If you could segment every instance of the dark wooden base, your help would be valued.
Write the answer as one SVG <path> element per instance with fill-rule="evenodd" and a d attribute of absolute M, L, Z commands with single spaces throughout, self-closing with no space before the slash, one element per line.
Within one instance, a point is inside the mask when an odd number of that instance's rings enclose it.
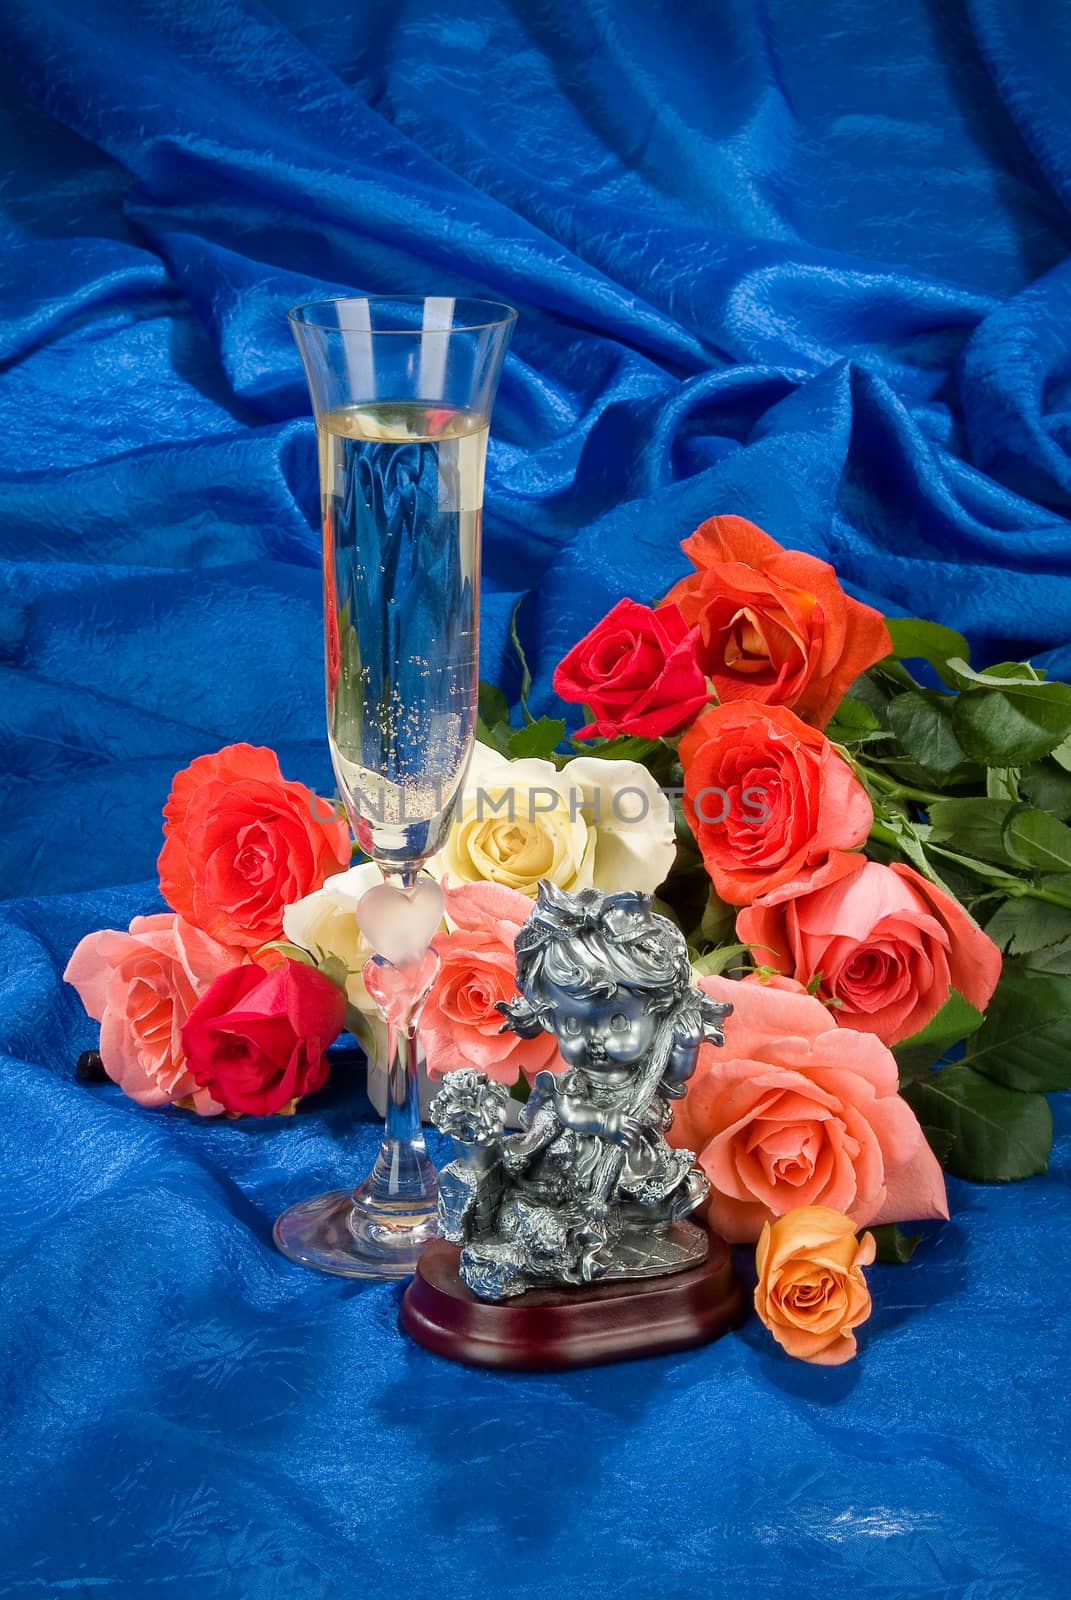
<path fill-rule="evenodd" d="M 585 1288 L 534 1290 L 504 1302 L 485 1302 L 472 1295 L 458 1275 L 459 1248 L 438 1240 L 426 1246 L 402 1302 L 401 1326 L 420 1345 L 448 1359 L 479 1367 L 520 1370 L 555 1370 L 678 1351 L 710 1342 L 743 1321 L 747 1310 L 726 1243 L 712 1235 L 707 1260 L 695 1267 L 664 1277 L 602 1283 Z"/>

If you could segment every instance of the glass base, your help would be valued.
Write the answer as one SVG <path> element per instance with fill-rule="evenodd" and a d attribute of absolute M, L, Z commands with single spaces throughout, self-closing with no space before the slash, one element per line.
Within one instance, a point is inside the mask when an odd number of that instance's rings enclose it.
<path fill-rule="evenodd" d="M 373 1200 L 360 1186 L 356 1191 L 344 1190 L 330 1192 L 297 1204 L 278 1217 L 272 1234 L 279 1251 L 295 1262 L 329 1273 L 352 1278 L 387 1280 L 401 1280 L 412 1276 L 423 1248 L 439 1234 L 435 1192 L 424 1198 L 391 1201 Z"/>

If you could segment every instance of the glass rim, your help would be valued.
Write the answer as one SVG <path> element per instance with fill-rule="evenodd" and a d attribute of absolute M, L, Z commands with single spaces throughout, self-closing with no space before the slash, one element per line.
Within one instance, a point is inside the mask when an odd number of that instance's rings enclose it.
<path fill-rule="evenodd" d="M 300 303 L 287 312 L 288 321 L 300 326 L 315 327 L 328 332 L 366 334 L 370 336 L 396 336 L 423 337 L 477 331 L 510 325 L 518 319 L 518 310 L 507 303 L 468 296 L 396 294 L 330 296 Z M 441 328 L 346 326 L 343 322 L 322 320 L 308 313 L 345 306 L 406 303 L 412 305 L 422 304 L 430 299 L 451 299 L 464 306 L 481 307 L 503 314 Z"/>

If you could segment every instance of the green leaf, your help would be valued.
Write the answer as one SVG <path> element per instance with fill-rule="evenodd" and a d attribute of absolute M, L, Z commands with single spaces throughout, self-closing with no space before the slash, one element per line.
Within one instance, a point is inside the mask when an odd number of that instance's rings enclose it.
<path fill-rule="evenodd" d="M 1023 959 L 1024 966 L 1032 970 L 1063 976 L 1071 976 L 1071 937 L 1053 945 L 1025 955 Z"/>
<path fill-rule="evenodd" d="M 377 1048 L 377 1042 L 370 1018 L 348 1002 L 345 1015 L 345 1027 L 357 1041 L 364 1051 L 369 1061 L 374 1060 Z"/>
<path fill-rule="evenodd" d="M 1071 735 L 1053 749 L 1051 753 L 1053 760 L 1064 770 L 1071 772 Z"/>
<path fill-rule="evenodd" d="M 893 1052 L 898 1064 L 902 1084 L 920 1077 L 938 1062 L 952 1046 L 975 1032 L 982 1024 L 983 1014 L 973 1006 L 956 989 L 952 991 L 947 1001 L 924 1028 L 893 1047 Z"/>
<path fill-rule="evenodd" d="M 993 768 L 986 768 L 985 779 L 987 797 L 1012 803 L 1018 803 L 1021 797 L 1019 787 L 1019 769 L 1015 767 Z"/>
<path fill-rule="evenodd" d="M 527 720 L 532 720 L 528 705 L 528 698 L 532 684 L 532 677 L 524 650 L 519 637 L 517 623 L 522 601 L 520 598 L 513 608 L 510 619 L 509 633 L 510 641 L 519 660 L 522 675 L 519 696 L 521 707 Z"/>
<path fill-rule="evenodd" d="M 930 831 L 928 837 L 930 842 L 952 844 L 961 853 L 1004 865 L 1015 864 L 1005 837 L 1005 826 L 1013 808 L 1007 801 L 980 797 L 946 799 L 931 803 L 927 810 Z"/>
<path fill-rule="evenodd" d="M 972 669 L 964 658 L 950 658 L 948 664 L 957 681 L 965 684 L 970 688 L 976 685 L 987 686 L 1005 686 L 1009 687 L 1042 683 L 1045 679 L 1045 673 L 1030 663 L 1014 662 L 996 664 L 979 671 Z"/>
<path fill-rule="evenodd" d="M 880 721 L 874 711 L 860 700 L 846 696 L 839 704 L 833 718 L 825 730 L 828 738 L 835 744 L 854 747 L 867 742 L 874 736 L 882 737 Z"/>
<path fill-rule="evenodd" d="M 522 1073 L 516 1082 L 510 1088 L 509 1092 L 510 1098 L 522 1104 L 526 1103 L 530 1097 L 533 1087 Z"/>
<path fill-rule="evenodd" d="M 482 680 L 479 685 L 478 716 L 488 728 L 494 728 L 498 723 L 510 723 L 510 706 L 506 695 L 500 688 Z"/>
<path fill-rule="evenodd" d="M 988 1007 L 984 1023 L 969 1044 L 967 1056 L 971 1066 L 991 1080 L 1013 1090 L 1050 1092 L 1071 1088 L 1071 978 L 1030 970 L 1015 962 L 1006 962 L 998 987 Z"/>
<path fill-rule="evenodd" d="M 510 756 L 510 741 L 513 736 L 514 731 L 508 722 L 501 722 L 489 727 L 482 719 L 478 719 L 475 732 L 475 736 L 478 741 L 488 747 L 493 749 L 506 756 Z"/>
<path fill-rule="evenodd" d="M 1071 774 L 1057 763 L 1054 755 L 1020 771 L 1019 784 L 1021 795 L 1037 808 L 1047 811 L 1063 820 L 1071 819 Z"/>
<path fill-rule="evenodd" d="M 337 955 L 324 955 L 321 951 L 316 966 L 318 971 L 345 993 L 349 970 L 347 964 Z"/>
<path fill-rule="evenodd" d="M 909 1235 L 902 1232 L 896 1223 L 872 1226 L 866 1230 L 873 1235 L 877 1249 L 876 1260 L 881 1263 L 892 1264 L 905 1264 L 911 1260 L 922 1237 L 921 1233 Z"/>
<path fill-rule="evenodd" d="M 545 759 L 550 757 L 565 735 L 565 724 L 563 720 L 543 717 L 526 725 L 512 734 L 508 742 L 509 754 L 515 758 L 532 758 Z"/>
<path fill-rule="evenodd" d="M 895 656 L 902 660 L 921 659 L 930 663 L 945 683 L 955 688 L 958 681 L 947 665 L 951 657 L 966 659 L 969 654 L 969 647 L 963 635 L 954 630 L 930 621 L 907 618 L 886 618 L 886 624 L 893 642 Z"/>
<path fill-rule="evenodd" d="M 903 1092 L 947 1169 L 957 1176 L 983 1182 L 1017 1181 L 1046 1171 L 1052 1142 L 1052 1116 L 1043 1094 L 1022 1093 L 995 1082 L 966 1063 L 952 1063 L 923 1080 L 906 1085 Z"/>
<path fill-rule="evenodd" d="M 315 957 L 306 950 L 284 939 L 278 939 L 266 943 L 257 950 L 258 955 L 268 951 L 276 951 L 280 953 L 286 958 L 311 967 L 317 965 Z"/>
<path fill-rule="evenodd" d="M 1071 872 L 1071 829 L 1046 811 L 1020 806 L 1010 813 L 1004 827 L 1004 837 L 1010 857 L 1017 864 L 1035 871 L 1063 873 Z"/>
<path fill-rule="evenodd" d="M 712 889 L 703 912 L 699 930 L 700 939 L 706 944 L 717 945 L 730 940 L 735 929 L 736 909 L 723 902 Z"/>
<path fill-rule="evenodd" d="M 926 853 L 922 837 L 928 830 L 911 822 L 904 813 L 889 805 L 877 810 L 869 840 L 891 846 L 922 874 L 939 887 L 947 890 L 948 886 L 936 869 Z"/>
<path fill-rule="evenodd" d="M 986 923 L 985 931 L 998 947 L 1013 956 L 1023 956 L 1057 945 L 1071 938 L 1071 910 L 1026 896 L 1004 900 Z"/>
<path fill-rule="evenodd" d="M 952 701 L 952 718 L 955 735 L 970 758 L 989 766 L 1003 767 L 1038 761 L 1052 752 L 1071 734 L 1071 685 L 1058 682 L 1041 683 L 1023 682 L 1000 688 L 976 688 L 961 694 Z"/>
<path fill-rule="evenodd" d="M 749 945 L 737 943 L 723 946 L 708 952 L 693 962 L 693 973 L 698 977 L 720 975 L 743 955 L 747 955 L 750 949 Z"/>
<path fill-rule="evenodd" d="M 929 690 L 916 689 L 902 694 L 890 701 L 887 713 L 888 723 L 907 755 L 927 771 L 947 780 L 967 763 L 967 755 L 956 731 L 954 715 L 957 698 Z"/>
<path fill-rule="evenodd" d="M 600 759 L 629 760 L 647 764 L 651 757 L 663 749 L 659 741 L 636 736 L 621 736 L 604 742 L 572 741 L 573 747 L 578 753 L 589 754 L 597 754 Z"/>

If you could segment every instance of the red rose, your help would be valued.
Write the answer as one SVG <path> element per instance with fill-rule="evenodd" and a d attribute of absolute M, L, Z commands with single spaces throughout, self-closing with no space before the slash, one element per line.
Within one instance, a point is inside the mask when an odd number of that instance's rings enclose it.
<path fill-rule="evenodd" d="M 705 677 L 696 661 L 698 630 L 689 627 L 677 606 L 665 605 L 656 610 L 624 598 L 568 652 L 556 669 L 552 685 L 563 700 L 590 705 L 596 720 L 579 731 L 577 738 L 625 734 L 656 738 L 681 731 L 709 699 Z"/>
<path fill-rule="evenodd" d="M 346 999 L 341 989 L 313 967 L 287 959 L 266 972 L 254 963 L 238 966 L 217 978 L 189 1015 L 180 1033 L 188 1073 L 228 1111 L 262 1116 L 280 1111 L 295 1099 L 321 1088 L 329 1075 L 325 1051 L 343 1029 Z"/>
<path fill-rule="evenodd" d="M 718 895 L 731 905 L 746 905 L 777 890 L 778 899 L 825 882 L 835 868 L 834 852 L 855 848 L 867 838 L 874 816 L 866 790 L 826 737 L 783 708 L 739 700 L 706 711 L 681 740 L 680 755 L 684 771 L 684 810 Z"/>
<path fill-rule="evenodd" d="M 237 744 L 199 758 L 175 776 L 164 814 L 165 843 L 158 859 L 161 892 L 169 905 L 187 920 L 225 944 L 253 949 L 281 935 L 283 909 L 320 887 L 327 878 L 350 864 L 349 829 L 305 785 L 283 779 L 276 755 L 269 749 Z"/>
<path fill-rule="evenodd" d="M 702 524 L 681 546 L 698 570 L 680 581 L 666 596 L 700 632 L 699 665 L 711 677 L 720 702 L 743 699 L 791 707 L 806 721 L 823 728 L 855 677 L 891 651 L 891 641 L 880 613 L 846 596 L 831 565 L 814 557 L 786 550 L 755 525 L 737 516 L 718 516 Z"/>
<path fill-rule="evenodd" d="M 957 902 L 908 865 L 871 863 L 859 854 L 835 857 L 837 878 L 824 887 L 774 905 L 757 904 L 740 913 L 737 920 L 737 937 L 751 946 L 754 960 L 816 987 L 820 998 L 840 1002 L 830 1012 L 837 1024 L 872 1033 L 889 1046 L 913 1035 L 926 1025 L 956 989 L 978 1010 L 986 1008 L 1001 973 L 1001 956 L 996 946 Z"/>

